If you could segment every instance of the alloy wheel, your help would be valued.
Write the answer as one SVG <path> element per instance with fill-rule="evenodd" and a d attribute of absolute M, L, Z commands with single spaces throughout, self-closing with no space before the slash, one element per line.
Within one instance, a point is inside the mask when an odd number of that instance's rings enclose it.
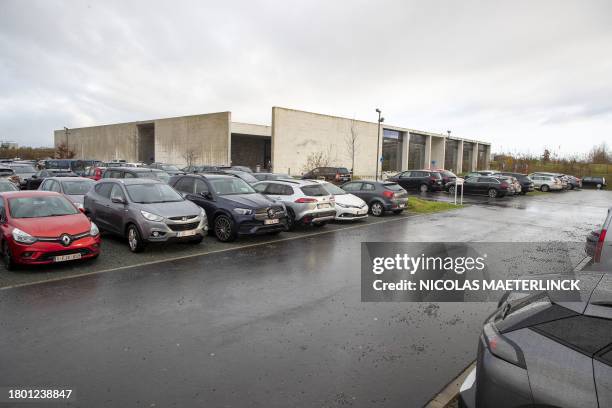
<path fill-rule="evenodd" d="M 497 190 L 493 189 L 490 189 L 488 193 L 489 197 L 493 198 L 497 197 Z"/>
<path fill-rule="evenodd" d="M 12 257 L 10 252 L 10 248 L 9 248 L 7 243 L 4 241 L 2 249 L 3 249 L 3 261 L 6 269 L 8 270 L 12 269 L 13 265 Z"/>
<path fill-rule="evenodd" d="M 138 239 L 135 227 L 130 227 L 128 233 L 128 241 L 131 251 L 135 251 L 137 249 L 138 245 Z"/>
<path fill-rule="evenodd" d="M 449 187 L 449 192 L 450 194 L 454 194 L 455 192 L 455 188 L 456 187 L 453 186 Z"/>
<path fill-rule="evenodd" d="M 376 202 L 374 203 L 373 203 L 371 207 L 371 211 L 374 216 L 381 216 L 383 212 L 383 208 L 381 203 Z"/>
<path fill-rule="evenodd" d="M 225 216 L 219 216 L 215 221 L 215 234 L 220 241 L 226 241 L 230 240 L 232 233 L 231 231 L 232 229 L 231 221 Z"/>
<path fill-rule="evenodd" d="M 420 192 L 422 193 L 426 193 L 428 190 L 428 186 L 424 184 L 423 183 L 420 187 Z"/>

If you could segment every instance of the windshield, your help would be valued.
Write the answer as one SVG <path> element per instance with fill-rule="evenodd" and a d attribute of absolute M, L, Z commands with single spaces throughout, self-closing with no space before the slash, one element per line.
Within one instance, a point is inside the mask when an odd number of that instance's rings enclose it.
<path fill-rule="evenodd" d="M 329 183 L 322 184 L 326 190 L 331 194 L 336 195 L 343 195 L 348 193 L 339 187 L 333 184 Z"/>
<path fill-rule="evenodd" d="M 393 191 L 400 191 L 404 189 L 399 185 L 400 184 L 395 183 L 385 183 L 384 186 L 386 188 Z"/>
<path fill-rule="evenodd" d="M 152 184 L 139 184 L 127 185 L 126 188 L 132 202 L 144 204 L 168 202 L 176 202 L 183 201 L 183 199 L 173 188 L 166 184 L 156 183 Z"/>
<path fill-rule="evenodd" d="M 349 170 L 346 168 L 338 168 L 337 171 L 340 174 L 350 174 Z"/>
<path fill-rule="evenodd" d="M 86 180 L 78 180 L 62 181 L 61 183 L 63 188 L 64 194 L 71 195 L 85 195 L 95 183 L 93 180 L 88 179 Z"/>
<path fill-rule="evenodd" d="M 255 193 L 255 190 L 248 184 L 243 180 L 239 178 L 222 178 L 224 179 L 218 178 L 220 179 L 211 179 L 210 181 L 214 190 L 216 194 L 221 195 L 249 194 Z"/>
<path fill-rule="evenodd" d="M 456 176 L 453 172 L 445 170 L 445 171 L 440 172 L 443 176 L 448 177 L 456 177 Z"/>
<path fill-rule="evenodd" d="M 162 171 L 153 171 L 151 172 L 146 172 L 138 173 L 138 177 L 140 178 L 144 178 L 158 180 L 162 181 L 166 183 L 169 181 L 170 176 L 166 173 Z"/>
<path fill-rule="evenodd" d="M 0 192 L 15 191 L 17 191 L 18 190 L 16 186 L 13 183 L 9 182 L 3 182 L 1 183 L 0 184 Z"/>
<path fill-rule="evenodd" d="M 67 199 L 62 196 L 38 196 L 36 197 L 27 197 L 11 198 L 8 200 L 9 204 L 10 213 L 13 218 L 32 218 L 58 216 L 71 215 L 80 213 Z"/>
<path fill-rule="evenodd" d="M 18 174 L 31 173 L 35 173 L 36 171 L 33 166 L 29 166 L 25 165 L 27 166 L 18 166 L 10 167 Z"/>
<path fill-rule="evenodd" d="M 239 177 L 248 183 L 255 183 L 259 181 L 251 174 L 246 172 L 240 172 L 239 174 L 237 173 L 232 173 L 238 175 Z"/>

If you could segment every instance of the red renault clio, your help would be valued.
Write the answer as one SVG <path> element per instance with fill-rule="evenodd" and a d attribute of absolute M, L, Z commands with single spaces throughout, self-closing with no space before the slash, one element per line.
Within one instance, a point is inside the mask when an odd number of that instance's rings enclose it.
<path fill-rule="evenodd" d="M 0 193 L 0 247 L 6 268 L 10 269 L 19 264 L 46 264 L 98 257 L 100 250 L 100 235 L 97 226 L 92 222 L 67 199 L 59 193 L 43 191 L 16 191 Z"/>

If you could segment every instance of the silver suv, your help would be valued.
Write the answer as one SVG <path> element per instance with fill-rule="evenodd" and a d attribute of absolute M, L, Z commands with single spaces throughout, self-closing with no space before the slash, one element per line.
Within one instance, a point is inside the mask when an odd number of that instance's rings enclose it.
<path fill-rule="evenodd" d="M 535 189 L 539 189 L 543 192 L 546 192 L 554 190 L 563 190 L 564 188 L 562 181 L 558 178 L 554 176 L 537 174 L 533 173 L 528 176 L 532 179 Z"/>
<path fill-rule="evenodd" d="M 298 223 L 305 225 L 322 226 L 334 219 L 336 215 L 334 198 L 322 185 L 317 182 L 310 180 L 270 180 L 254 184 L 253 188 L 257 191 L 285 204 L 288 214 L 288 228 L 291 229 Z"/>
<path fill-rule="evenodd" d="M 137 178 L 131 179 L 104 179 L 100 181 L 85 195 L 83 205 L 86 213 L 98 225 L 100 229 L 127 237 L 131 252 L 141 252 L 149 242 L 161 242 L 179 240 L 183 240 L 195 243 L 201 242 L 207 229 L 207 220 L 205 212 L 198 206 L 190 201 L 186 200 L 170 186 L 163 182 L 155 180 Z"/>

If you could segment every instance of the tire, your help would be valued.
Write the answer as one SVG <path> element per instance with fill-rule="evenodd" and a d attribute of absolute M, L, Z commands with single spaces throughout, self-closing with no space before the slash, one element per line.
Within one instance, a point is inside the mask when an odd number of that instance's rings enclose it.
<path fill-rule="evenodd" d="M 550 189 L 548 185 L 542 185 L 540 188 L 541 191 L 544 192 L 548 192 Z"/>
<path fill-rule="evenodd" d="M 127 229 L 126 236 L 128 240 L 128 246 L 131 252 L 136 253 L 142 252 L 146 248 L 146 244 L 143 240 L 141 234 L 138 229 L 134 224 L 130 224 Z"/>
<path fill-rule="evenodd" d="M 288 208 L 287 209 L 287 227 L 289 231 L 291 231 L 295 229 L 296 225 L 295 214 L 292 209 Z"/>
<path fill-rule="evenodd" d="M 419 187 L 419 191 L 422 193 L 424 193 L 428 192 L 429 188 L 426 184 L 421 184 Z"/>
<path fill-rule="evenodd" d="M 488 191 L 488 196 L 491 198 L 495 198 L 499 195 L 496 189 L 492 188 L 491 187 Z"/>
<path fill-rule="evenodd" d="M 398 209 L 400 210 L 393 210 L 393 213 L 397 215 L 401 214 L 403 211 L 403 209 Z"/>
<path fill-rule="evenodd" d="M 450 193 L 448 194 L 454 195 L 456 187 L 454 186 L 450 186 L 448 192 Z"/>
<path fill-rule="evenodd" d="M 378 201 L 374 201 L 370 206 L 370 212 L 371 212 L 373 216 L 379 217 L 384 215 L 384 208 L 383 204 Z"/>
<path fill-rule="evenodd" d="M 521 195 L 525 195 L 528 193 L 525 191 L 521 191 L 520 195 L 521 193 Z"/>
<path fill-rule="evenodd" d="M 597 189 L 600 190 L 602 189 L 602 184 L 599 184 L 599 182 L 596 186 Z"/>
<path fill-rule="evenodd" d="M 11 271 L 15 270 L 16 266 L 16 265 L 13 259 L 12 254 L 8 245 L 6 241 L 3 241 L 2 248 L 2 255 L 4 265 L 6 269 L 6 270 Z"/>
<path fill-rule="evenodd" d="M 237 236 L 237 234 L 234 221 L 230 217 L 223 214 L 216 217 L 214 221 L 214 231 L 215 235 L 219 241 L 224 242 L 231 242 L 235 240 Z"/>

